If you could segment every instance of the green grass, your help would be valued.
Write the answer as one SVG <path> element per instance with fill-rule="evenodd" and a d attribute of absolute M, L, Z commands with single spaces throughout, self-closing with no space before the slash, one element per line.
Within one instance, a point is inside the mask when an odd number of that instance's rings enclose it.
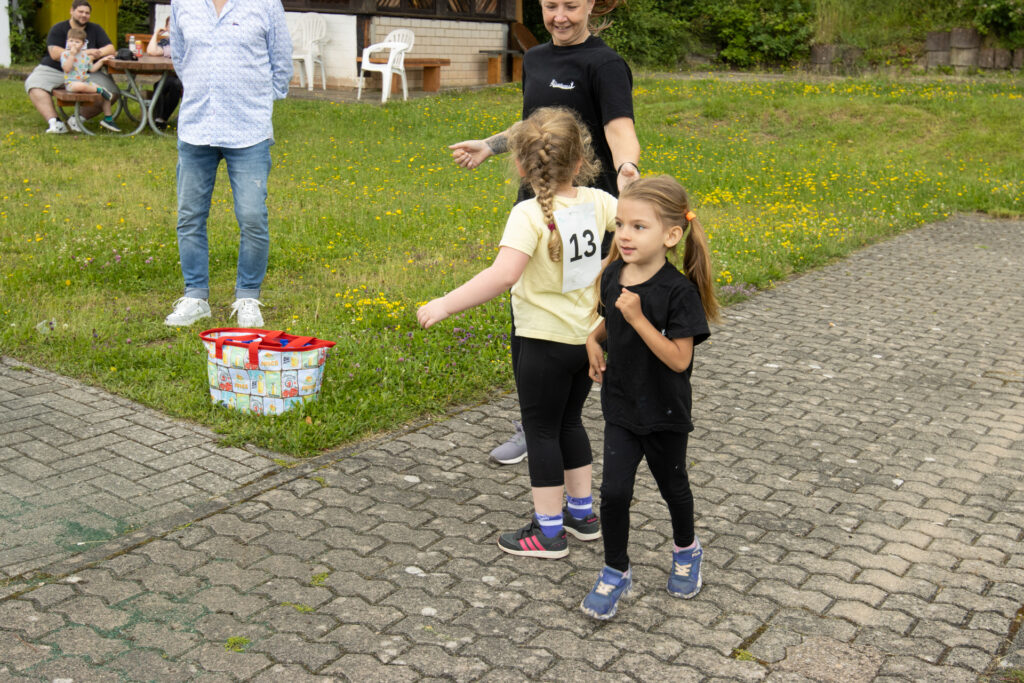
<path fill-rule="evenodd" d="M 492 260 L 515 190 L 506 163 L 494 159 L 472 173 L 454 166 L 445 145 L 496 131 L 516 120 L 520 101 L 516 87 L 506 87 L 379 106 L 284 100 L 275 109 L 274 167 L 270 180 L 271 262 L 263 293 L 267 326 L 335 340 L 320 401 L 274 419 L 237 414 L 209 403 L 200 328 L 168 329 L 161 322 L 182 290 L 175 239 L 175 141 L 146 134 L 137 138 L 48 136 L 17 81 L 0 83 L 0 353 L 71 375 L 178 416 L 209 424 L 230 444 L 253 443 L 292 455 L 306 455 L 509 389 L 507 296 L 423 332 L 415 326 L 415 307 L 466 279 Z M 729 298 L 841 257 L 855 248 L 959 211 L 986 211 L 1011 217 L 1022 214 L 1024 165 L 1014 143 L 1024 132 L 1021 80 L 901 83 L 877 80 L 740 82 L 640 79 L 635 94 L 644 173 L 672 173 L 686 185 L 711 237 L 718 283 Z M 237 243 L 229 186 L 222 169 L 210 219 L 213 318 L 207 326 L 228 325 Z"/>
<path fill-rule="evenodd" d="M 244 652 L 252 642 L 249 639 L 244 637 L 229 637 L 224 646 L 225 650 L 235 652 Z"/>
<path fill-rule="evenodd" d="M 917 0 L 814 0 L 813 43 L 841 43 L 864 48 L 866 61 L 875 64 L 885 63 L 906 66 L 912 65 L 917 57 L 923 55 L 926 35 L 929 31 L 941 31 L 956 27 L 973 27 L 974 9 L 969 4 L 947 0 L 924 2 Z"/>

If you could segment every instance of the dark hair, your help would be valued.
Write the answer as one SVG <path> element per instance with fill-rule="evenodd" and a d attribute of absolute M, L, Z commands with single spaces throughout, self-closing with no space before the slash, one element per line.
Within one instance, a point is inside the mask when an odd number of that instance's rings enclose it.
<path fill-rule="evenodd" d="M 71 10 L 74 10 L 81 6 L 87 6 L 92 9 L 91 3 L 87 0 L 73 0 L 71 6 Z"/>
<path fill-rule="evenodd" d="M 84 29 L 76 28 L 72 28 L 68 30 L 67 39 L 72 39 L 79 40 L 83 41 L 83 42 L 87 40 L 87 34 Z"/>
<path fill-rule="evenodd" d="M 594 8 L 591 10 L 590 30 L 593 35 L 599 35 L 601 31 L 609 27 L 614 22 L 606 16 L 619 6 L 625 4 L 625 0 L 595 0 Z M 605 17 L 599 23 L 593 20 L 601 17 Z"/>
<path fill-rule="evenodd" d="M 523 169 L 525 179 L 532 189 L 542 210 L 544 219 L 551 229 L 548 246 L 549 257 L 555 262 L 561 261 L 561 237 L 558 233 L 553 214 L 554 195 L 559 188 L 567 183 L 585 184 L 595 177 L 601 167 L 593 152 L 589 131 L 574 111 L 560 107 L 539 108 L 525 120 L 512 125 L 508 136 L 510 152 Z"/>

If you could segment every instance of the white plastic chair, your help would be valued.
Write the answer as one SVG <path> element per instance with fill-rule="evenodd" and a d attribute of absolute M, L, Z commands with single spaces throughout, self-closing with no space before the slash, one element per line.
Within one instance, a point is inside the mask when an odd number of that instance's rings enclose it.
<path fill-rule="evenodd" d="M 401 76 L 404 101 L 408 99 L 407 80 L 404 67 L 404 55 L 411 50 L 414 42 L 414 33 L 408 29 L 398 29 L 389 33 L 383 42 L 371 45 L 363 49 L 361 60 L 357 100 L 361 98 L 364 74 L 367 71 L 376 71 L 382 74 L 382 93 L 381 100 L 382 104 L 386 103 L 391 89 L 392 74 L 397 74 Z M 389 51 L 387 63 L 374 63 L 370 61 L 371 55 L 376 52 L 381 52 L 385 50 Z"/>
<path fill-rule="evenodd" d="M 293 61 L 303 62 L 303 68 L 299 71 L 300 87 L 307 87 L 308 80 L 308 90 L 312 91 L 314 86 L 314 70 L 316 63 L 320 66 L 322 85 L 326 91 L 326 81 L 325 70 L 322 53 L 323 46 L 327 41 L 327 26 L 323 17 L 314 13 L 302 13 L 292 37 L 293 43 Z"/>

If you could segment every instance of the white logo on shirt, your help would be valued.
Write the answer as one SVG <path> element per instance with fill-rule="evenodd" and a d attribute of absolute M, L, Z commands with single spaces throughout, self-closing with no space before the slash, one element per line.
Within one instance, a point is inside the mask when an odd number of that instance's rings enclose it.
<path fill-rule="evenodd" d="M 575 89 L 575 85 L 574 81 L 569 83 L 568 85 L 557 82 L 554 78 L 552 80 L 549 87 L 565 90 L 571 90 Z"/>

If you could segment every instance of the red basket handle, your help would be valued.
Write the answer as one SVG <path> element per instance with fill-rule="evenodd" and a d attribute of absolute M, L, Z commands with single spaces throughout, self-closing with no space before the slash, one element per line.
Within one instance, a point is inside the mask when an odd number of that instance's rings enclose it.
<path fill-rule="evenodd" d="M 239 342 L 247 342 L 249 360 L 251 365 L 258 365 L 258 352 L 262 344 L 266 341 L 278 339 L 283 332 L 279 330 L 275 331 L 263 331 L 260 333 L 254 333 L 241 335 L 219 336 L 214 340 L 215 346 L 215 355 L 217 359 L 223 359 L 223 347 L 225 343 L 230 341 Z"/>
<path fill-rule="evenodd" d="M 223 347 L 225 342 L 230 341 L 239 341 L 259 339 L 261 335 L 253 334 L 247 334 L 249 335 L 233 336 L 218 336 L 215 340 L 215 355 L 217 359 L 223 359 Z"/>
<path fill-rule="evenodd" d="M 266 336 L 260 341 L 254 344 L 249 343 L 249 360 L 251 365 L 258 365 L 258 352 L 261 345 L 266 341 L 277 339 L 282 333 L 278 331 Z M 276 350 L 295 349 L 304 345 L 315 339 L 314 337 L 295 337 L 282 345 L 274 347 Z"/>
<path fill-rule="evenodd" d="M 258 353 L 260 349 L 265 342 L 278 339 L 283 332 L 279 330 L 277 331 L 270 331 L 263 335 L 257 335 L 259 340 L 254 343 L 248 343 L 248 352 L 249 364 L 258 367 L 259 363 L 258 358 Z"/>

